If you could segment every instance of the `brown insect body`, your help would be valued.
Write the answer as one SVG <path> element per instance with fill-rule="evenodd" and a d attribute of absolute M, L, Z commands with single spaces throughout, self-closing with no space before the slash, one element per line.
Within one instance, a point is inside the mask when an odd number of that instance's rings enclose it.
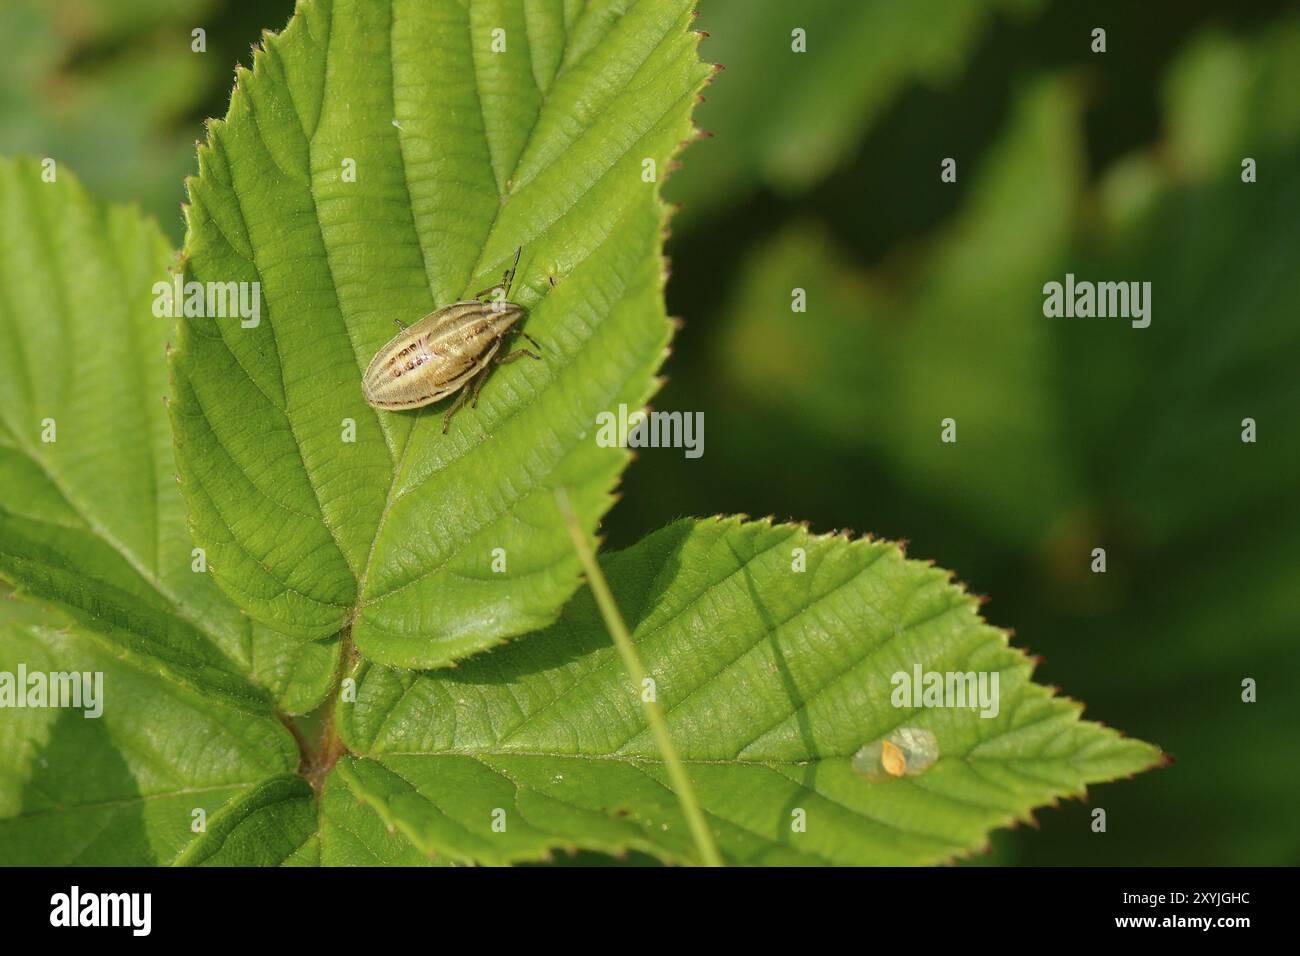
<path fill-rule="evenodd" d="M 443 399 L 464 386 L 495 357 L 505 336 L 527 313 L 522 307 L 510 302 L 488 304 L 478 300 L 465 300 L 431 313 L 397 334 L 376 353 L 363 378 L 364 397 L 369 404 L 387 410 L 415 409 Z"/>

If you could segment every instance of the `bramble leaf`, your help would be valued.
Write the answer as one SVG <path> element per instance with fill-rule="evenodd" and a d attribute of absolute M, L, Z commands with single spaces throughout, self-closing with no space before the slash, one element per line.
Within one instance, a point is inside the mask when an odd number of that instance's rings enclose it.
<path fill-rule="evenodd" d="M 1162 762 L 1158 749 L 1078 718 L 1082 707 L 1031 681 L 1031 660 L 978 617 L 976 600 L 950 583 L 948 573 L 903 557 L 895 543 L 813 536 L 795 527 L 727 519 L 679 522 L 602 562 L 721 850 L 736 863 L 920 864 L 949 860 L 984 847 L 990 830 L 1028 819 L 1033 808 L 1082 792 L 1086 784 L 1132 774 Z M 501 863 L 545 857 L 552 848 L 639 850 L 669 861 L 695 862 L 695 850 L 641 711 L 642 688 L 630 684 L 589 592 L 583 591 L 552 628 L 526 641 L 476 657 L 454 670 L 421 674 L 362 663 L 356 703 L 342 707 L 343 735 L 352 752 L 335 770 L 353 793 L 419 849 L 457 860 Z M 892 674 L 922 670 L 998 673 L 999 711 L 987 719 L 973 709 L 893 707 Z M 927 729 L 937 736 L 940 759 L 922 775 L 873 784 L 849 766 L 859 748 L 901 726 Z M 807 571 L 793 570 L 792 551 L 804 548 Z M 793 826 L 802 809 L 807 829 Z"/>
<path fill-rule="evenodd" d="M 240 706 L 266 709 L 269 693 L 291 712 L 311 710 L 325 693 L 337 653 L 331 647 L 290 640 L 241 616 L 196 564 L 176 483 L 167 415 L 164 351 L 172 323 L 153 314 L 153 284 L 165 278 L 171 255 L 155 224 L 131 209 L 97 203 L 66 170 L 58 169 L 53 183 L 43 180 L 44 168 L 33 160 L 0 160 L 0 333 L 11 346 L 0 352 L 0 573 L 23 593 L 71 613 L 93 633 L 177 682 L 219 694 Z"/>
<path fill-rule="evenodd" d="M 291 734 L 273 717 L 239 711 L 201 692 L 182 687 L 119 656 L 85 628 L 58 615 L 15 600 L 0 600 L 0 671 L 8 676 L 57 673 L 100 674 L 94 709 L 83 695 L 81 709 L 7 705 L 0 712 L 0 865 L 150 865 L 176 862 L 193 838 L 197 810 L 214 826 L 235 813 L 270 782 L 294 771 L 300 755 Z M 244 863 L 265 862 L 265 853 L 241 858 Z"/>
<path fill-rule="evenodd" d="M 694 135 L 690 108 L 711 71 L 697 58 L 690 0 L 596 3 L 304 0 L 282 35 L 267 38 L 250 71 L 240 70 L 227 119 L 212 123 L 190 191 L 185 271 L 191 281 L 260 283 L 260 321 L 186 318 L 172 366 L 177 395 L 173 419 L 195 536 L 209 551 L 217 581 L 255 620 L 304 638 L 321 639 L 348 627 L 358 649 L 374 660 L 400 666 L 437 666 L 549 623 L 578 584 L 578 567 L 551 492 L 566 486 L 586 529 L 597 525 L 628 455 L 595 442 L 595 416 L 622 403 L 638 409 L 652 392 L 671 329 L 663 308 L 659 180 L 682 143 Z M 380 412 L 364 403 L 359 379 L 372 356 L 396 329 L 498 280 L 520 247 L 524 250 L 510 298 L 530 309 L 526 330 L 543 345 L 543 361 L 516 363 L 493 372 L 477 409 L 465 409 L 443 435 L 440 404 L 414 412 Z"/>

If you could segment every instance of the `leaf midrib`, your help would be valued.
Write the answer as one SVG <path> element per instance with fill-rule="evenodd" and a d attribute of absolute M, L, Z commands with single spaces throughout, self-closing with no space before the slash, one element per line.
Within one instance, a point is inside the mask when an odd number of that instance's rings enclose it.
<path fill-rule="evenodd" d="M 413 416 L 406 432 L 398 458 L 394 461 L 390 486 L 372 537 L 366 561 L 358 577 L 355 604 L 345 626 L 352 627 L 368 603 L 365 599 L 367 582 L 373 565 L 378 542 L 394 505 L 409 489 L 400 489 L 399 479 L 404 473 L 407 455 L 419 418 Z M 481 273 L 488 243 L 500 219 L 501 211 L 515 191 L 513 181 L 518 172 L 520 162 L 527 152 L 544 111 L 551 98 L 542 93 L 537 112 L 505 184 L 507 191 L 498 204 L 481 244 L 479 260 L 471 271 L 470 278 Z M 434 304 L 437 300 L 423 240 L 412 209 L 412 227 L 425 269 L 425 275 Z M 403 186 L 410 198 L 410 188 L 403 146 L 402 130 L 399 126 L 396 135 L 398 156 L 401 162 Z M 390 79 L 395 88 L 395 69 L 392 53 L 396 18 L 390 1 L 389 57 Z M 564 46 L 561 52 L 561 66 L 555 79 L 563 72 L 563 53 L 567 51 L 571 32 L 566 28 L 564 34 Z M 484 140 L 491 168 L 491 144 L 484 121 Z M 477 69 L 475 65 L 475 96 L 482 114 L 481 98 L 478 92 Z M 525 17 L 525 38 L 527 42 L 527 23 Z M 395 104 L 396 96 L 394 88 L 392 98 Z M 328 39 L 325 53 L 328 58 Z M 472 23 L 466 22 L 472 32 Z"/>

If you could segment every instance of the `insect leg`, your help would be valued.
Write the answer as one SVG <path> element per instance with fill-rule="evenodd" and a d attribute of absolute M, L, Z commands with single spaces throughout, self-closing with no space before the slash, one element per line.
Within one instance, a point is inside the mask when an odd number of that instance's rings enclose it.
<path fill-rule="evenodd" d="M 451 418 L 455 413 L 463 404 L 466 396 L 462 388 L 455 401 L 447 410 L 444 414 L 443 421 L 442 433 L 447 434 L 449 427 Z"/>
<path fill-rule="evenodd" d="M 476 377 L 469 387 L 472 391 L 471 398 L 471 408 L 477 408 L 479 393 L 490 371 L 491 365 L 486 365 L 482 371 Z"/>
<path fill-rule="evenodd" d="M 514 361 L 520 357 L 529 357 L 536 360 L 542 360 L 540 356 L 526 349 L 518 349 L 499 357 L 495 360 L 497 364 L 508 364 Z"/>
<path fill-rule="evenodd" d="M 470 382 L 461 388 L 454 403 L 445 411 L 442 431 L 446 435 L 452 417 L 465 403 L 468 398 L 473 409 L 477 407 L 479 392 L 491 369 L 491 365 L 487 364 Z"/>
<path fill-rule="evenodd" d="M 540 345 L 537 341 L 521 329 L 520 328 L 519 334 L 529 341 L 532 345 L 540 351 L 542 347 Z"/>
<path fill-rule="evenodd" d="M 503 283 L 506 295 L 508 296 L 521 254 L 522 247 L 518 247 L 512 265 L 506 272 L 503 278 Z"/>
<path fill-rule="evenodd" d="M 405 331 L 408 327 L 406 324 L 402 323 L 400 319 L 394 318 L 395 323 L 401 331 Z"/>

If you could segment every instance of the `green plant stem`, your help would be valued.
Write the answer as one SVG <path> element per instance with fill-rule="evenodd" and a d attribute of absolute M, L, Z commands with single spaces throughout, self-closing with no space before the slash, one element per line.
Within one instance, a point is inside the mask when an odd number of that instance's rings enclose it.
<path fill-rule="evenodd" d="M 289 729 L 300 749 L 299 774 L 308 781 L 318 796 L 322 794 L 327 779 L 338 759 L 348 751 L 338 732 L 335 720 L 337 705 L 343 679 L 353 663 L 354 649 L 348 625 L 340 633 L 339 655 L 331 688 L 324 702 L 310 714 L 296 718 L 276 708 L 275 715 Z M 318 738 L 313 746 L 312 737 Z"/>
<path fill-rule="evenodd" d="M 601 613 L 635 688 L 641 688 L 649 675 L 639 657 L 632 639 L 594 554 L 572 510 L 567 494 L 561 489 L 556 489 L 556 496 L 559 507 Z M 690 780 L 670 737 L 667 722 L 657 699 L 647 700 L 642 696 L 642 704 L 677 797 L 687 821 L 701 859 L 707 866 L 722 866 L 723 862 L 719 854 Z"/>

